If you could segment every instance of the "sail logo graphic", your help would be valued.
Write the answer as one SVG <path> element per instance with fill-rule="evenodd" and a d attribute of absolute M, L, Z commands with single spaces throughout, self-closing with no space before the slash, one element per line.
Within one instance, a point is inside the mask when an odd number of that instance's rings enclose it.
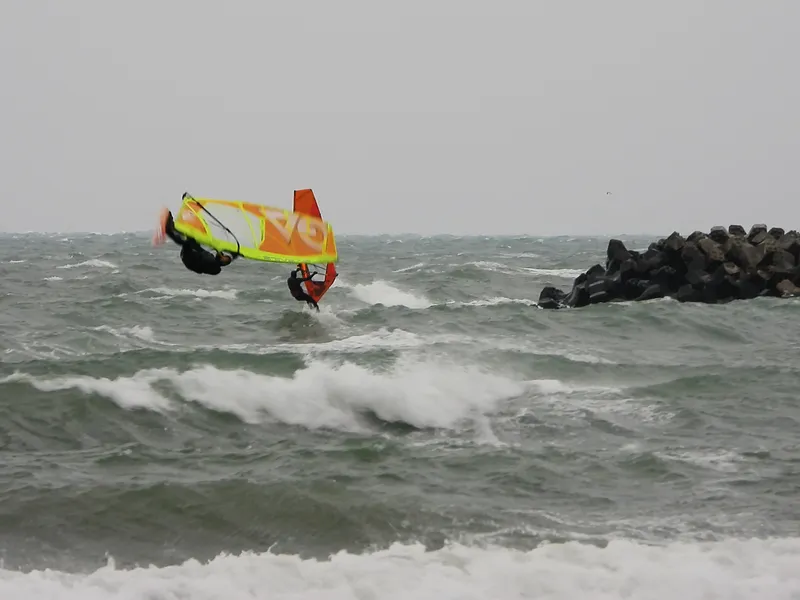
<path fill-rule="evenodd" d="M 261 211 L 266 223 L 270 223 L 288 245 L 291 241 L 292 235 L 296 232 L 305 245 L 317 252 L 322 252 L 326 234 L 323 224 L 320 220 L 307 215 L 303 215 L 293 212 L 288 213 L 284 211 L 265 209 Z"/>

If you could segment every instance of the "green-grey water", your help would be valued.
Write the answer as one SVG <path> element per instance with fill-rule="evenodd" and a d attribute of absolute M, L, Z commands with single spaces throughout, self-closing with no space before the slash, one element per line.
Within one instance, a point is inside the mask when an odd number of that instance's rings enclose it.
<path fill-rule="evenodd" d="M 26 235 L 0 237 L 0 558 L 0 598 L 771 598 L 800 598 L 800 407 L 800 303 L 768 298 L 713 307 L 660 301 L 611 304 L 564 311 L 540 311 L 535 302 L 544 285 L 568 287 L 581 270 L 605 259 L 606 238 L 341 237 L 339 278 L 316 313 L 290 298 L 285 281 L 290 266 L 239 260 L 214 278 L 186 271 L 173 244 L 153 248 L 148 234 L 90 235 Z M 630 248 L 645 248 L 651 239 L 624 239 Z"/>

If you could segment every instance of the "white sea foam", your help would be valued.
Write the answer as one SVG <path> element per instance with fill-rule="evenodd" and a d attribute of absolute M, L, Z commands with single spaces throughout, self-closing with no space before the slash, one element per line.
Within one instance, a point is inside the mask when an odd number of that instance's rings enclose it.
<path fill-rule="evenodd" d="M 450 266 L 472 266 L 482 270 L 505 273 L 509 274 L 518 270 L 517 268 L 499 262 L 480 260 L 482 261 L 473 261 L 465 263 L 462 265 L 454 264 Z"/>
<path fill-rule="evenodd" d="M 741 465 L 744 461 L 742 455 L 732 450 L 726 449 L 709 449 L 705 451 L 697 450 L 674 450 L 659 451 L 654 453 L 659 457 L 666 460 L 688 463 L 699 467 L 728 473 L 738 471 Z"/>
<path fill-rule="evenodd" d="M 424 309 L 433 306 L 433 303 L 421 294 L 402 290 L 392 284 L 382 280 L 378 280 L 368 284 L 357 284 L 350 286 L 351 294 L 357 299 L 367 304 L 374 305 L 381 305 L 389 307 L 396 306 L 403 306 L 413 309 Z"/>
<path fill-rule="evenodd" d="M 424 268 L 425 264 L 421 262 L 410 266 L 394 270 L 395 273 L 400 273 L 419 270 L 419 269 Z"/>
<path fill-rule="evenodd" d="M 369 411 L 385 421 L 400 421 L 419 427 L 460 428 L 463 423 L 485 425 L 487 414 L 497 410 L 504 399 L 521 394 L 526 388 L 526 384 L 503 376 L 484 372 L 476 368 L 426 362 L 402 361 L 389 371 L 373 371 L 353 363 L 335 364 L 315 359 L 307 367 L 296 372 L 291 378 L 261 374 L 242 369 L 228 370 L 206 365 L 183 371 L 168 368 L 143 370 L 133 375 L 112 380 L 87 376 L 76 376 L 47 379 L 18 373 L 3 381 L 24 381 L 43 391 L 54 391 L 72 388 L 106 397 L 123 408 L 150 408 L 163 411 L 173 406 L 153 385 L 158 382 L 170 384 L 184 401 L 198 404 L 213 410 L 234 414 L 245 422 L 254 423 L 271 420 L 315 429 L 322 427 L 353 431 L 364 431 L 363 411 Z"/>
<path fill-rule="evenodd" d="M 535 300 L 520 298 L 510 298 L 497 296 L 497 297 L 478 299 L 464 302 L 452 301 L 449 303 L 459 306 L 468 306 L 483 307 L 498 306 L 508 304 L 519 304 L 529 306 L 537 306 L 538 304 Z"/>
<path fill-rule="evenodd" d="M 160 374 L 158 370 L 141 371 L 130 377 L 120 377 L 113 379 L 84 376 L 71 376 L 52 378 L 38 378 L 25 373 L 16 373 L 4 378 L 0 379 L 0 383 L 15 382 L 26 382 L 41 391 L 51 392 L 75 389 L 79 390 L 86 394 L 95 394 L 106 397 L 125 409 L 143 408 L 158 411 L 170 409 L 170 403 L 163 395 L 153 389 L 152 384 L 160 378 Z"/>
<path fill-rule="evenodd" d="M 113 269 L 118 269 L 117 265 L 110 262 L 98 259 L 91 259 L 78 263 L 70 264 L 58 266 L 57 268 L 62 269 L 69 269 L 81 267 L 110 268 Z"/>
<path fill-rule="evenodd" d="M 664 546 L 645 546 L 626 540 L 612 541 L 604 549 L 577 542 L 544 545 L 527 552 L 496 547 L 480 548 L 452 544 L 428 553 L 420 544 L 395 544 L 387 549 L 363 554 L 336 553 L 324 560 L 303 559 L 295 555 L 264 553 L 222 554 L 205 564 L 192 559 L 176 566 L 116 569 L 113 562 L 93 572 L 73 574 L 50 570 L 23 572 L 0 570 L 0 598 L 7 600 L 254 600 L 259 599 L 348 600 L 517 600 L 525 597 L 546 600 L 675 600 L 796 600 L 800 595 L 800 540 L 792 538 L 774 540 L 731 540 L 709 543 L 675 543 Z"/>
<path fill-rule="evenodd" d="M 242 370 L 221 370 L 211 366 L 199 367 L 182 373 L 164 372 L 185 400 L 199 403 L 209 408 L 235 414 L 245 422 L 257 422 L 267 419 L 313 428 L 327 427 L 356 431 L 364 429 L 361 411 L 368 410 L 386 421 L 401 421 L 419 427 L 438 427 L 455 429 L 465 420 L 472 422 L 484 420 L 484 414 L 493 411 L 503 398 L 521 393 L 523 385 L 505 378 L 462 367 L 414 363 L 401 364 L 386 372 L 375 372 L 351 363 L 333 365 L 323 361 L 313 361 L 308 367 L 299 371 L 291 378 L 262 375 Z"/>
<path fill-rule="evenodd" d="M 174 297 L 216 298 L 231 300 L 235 300 L 238 291 L 234 289 L 222 290 L 190 289 L 184 288 L 178 289 L 162 287 L 156 288 L 148 288 L 142 292 L 151 292 L 161 294 L 160 299 Z"/>
<path fill-rule="evenodd" d="M 134 338 L 143 341 L 163 345 L 172 345 L 157 340 L 151 327 L 149 326 L 135 325 L 131 327 L 124 327 L 116 328 L 106 325 L 103 325 L 93 328 L 97 331 L 102 331 L 110 334 L 122 339 L 127 339 Z"/>
<path fill-rule="evenodd" d="M 544 276 L 549 276 L 568 279 L 573 279 L 581 275 L 584 271 L 577 269 L 567 269 L 563 268 L 559 269 L 547 269 L 541 268 L 523 267 L 522 270 L 532 274 Z"/>

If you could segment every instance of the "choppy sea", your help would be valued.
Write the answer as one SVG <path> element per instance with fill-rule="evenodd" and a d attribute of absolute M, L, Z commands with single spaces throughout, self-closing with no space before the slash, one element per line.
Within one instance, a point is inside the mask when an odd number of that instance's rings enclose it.
<path fill-rule="evenodd" d="M 214 278 L 186 271 L 173 244 L 153 248 L 148 233 L 108 235 L 3 235 L 0 249 L 0 600 L 413 599 L 724 599 L 785 600 L 800 598 L 800 302 L 761 298 L 719 306 L 680 304 L 669 299 L 546 312 L 535 305 L 543 285 L 568 287 L 576 275 L 605 257 L 607 238 L 339 237 L 340 277 L 315 313 L 290 297 L 284 281 L 291 266 L 238 260 Z M 653 239 L 623 238 L 631 249 L 644 249 Z"/>

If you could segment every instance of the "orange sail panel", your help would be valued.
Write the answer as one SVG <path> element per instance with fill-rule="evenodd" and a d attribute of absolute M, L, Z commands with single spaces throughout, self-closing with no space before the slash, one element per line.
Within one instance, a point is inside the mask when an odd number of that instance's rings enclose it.
<path fill-rule="evenodd" d="M 311 189 L 294 190 L 293 212 L 309 215 L 318 219 L 322 220 L 321 214 L 314 194 Z M 306 281 L 305 285 L 308 295 L 312 297 L 316 302 L 320 301 L 327 291 L 333 284 L 338 275 L 334 263 L 326 263 L 324 271 L 324 281 Z M 311 265 L 307 263 L 300 263 L 299 265 L 303 278 L 308 277 L 311 272 L 310 268 L 314 268 L 314 272 L 318 272 L 315 265 Z"/>
<path fill-rule="evenodd" d="M 325 268 L 324 276 L 324 281 L 307 281 L 304 283 L 307 293 L 311 297 L 318 303 L 333 284 L 338 274 L 333 263 L 328 263 Z M 311 272 L 320 272 L 316 269 L 310 272 L 309 267 L 315 267 L 315 265 L 311 265 L 304 263 L 300 263 L 300 268 L 303 278 L 307 277 Z"/>
<path fill-rule="evenodd" d="M 314 193 L 311 189 L 294 190 L 294 198 L 293 211 L 303 214 L 308 214 L 321 220 L 322 218 Z"/>

